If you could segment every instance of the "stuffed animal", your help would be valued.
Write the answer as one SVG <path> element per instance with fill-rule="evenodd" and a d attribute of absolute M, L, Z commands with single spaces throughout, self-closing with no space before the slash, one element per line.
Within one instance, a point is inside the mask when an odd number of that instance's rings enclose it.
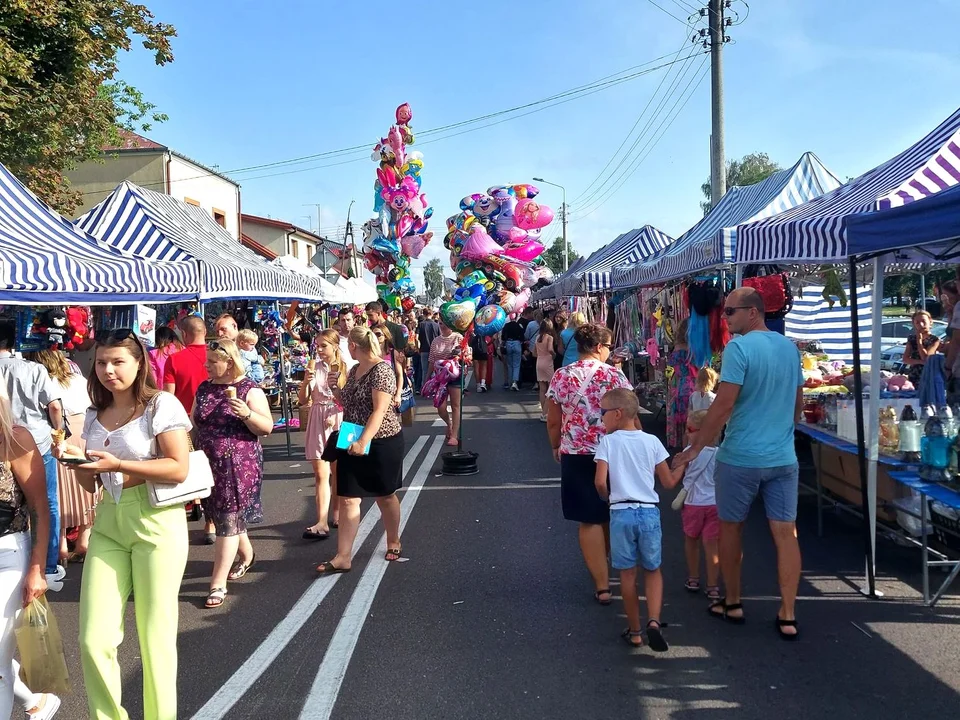
<path fill-rule="evenodd" d="M 66 313 L 68 331 L 67 341 L 65 345 L 66 349 L 71 350 L 82 346 L 89 332 L 89 310 L 84 307 L 76 306 L 67 308 Z"/>
<path fill-rule="evenodd" d="M 42 326 L 40 334 L 45 335 L 46 341 L 51 349 L 58 349 L 65 346 L 69 331 L 67 325 L 67 316 L 62 308 L 54 308 L 44 312 L 41 317 Z"/>

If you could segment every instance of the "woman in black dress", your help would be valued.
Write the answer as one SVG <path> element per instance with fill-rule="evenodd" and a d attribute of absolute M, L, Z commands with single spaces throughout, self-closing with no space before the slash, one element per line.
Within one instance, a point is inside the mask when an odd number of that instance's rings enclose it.
<path fill-rule="evenodd" d="M 936 335 L 931 334 L 932 324 L 932 315 L 926 311 L 922 310 L 915 313 L 912 319 L 916 333 L 909 335 L 903 355 L 903 363 L 909 368 L 906 374 L 911 382 L 915 385 L 920 381 L 925 363 L 928 357 L 934 354 L 939 350 L 940 340 Z"/>
<path fill-rule="evenodd" d="M 334 558 L 319 565 L 316 571 L 325 575 L 347 572 L 351 569 L 353 546 L 359 525 L 361 497 L 375 497 L 384 523 L 387 541 L 386 561 L 395 561 L 401 558 L 400 527 L 400 503 L 395 492 L 401 487 L 404 446 L 400 418 L 394 399 L 397 388 L 395 371 L 391 363 L 384 362 L 379 343 L 370 328 L 358 326 L 351 330 L 348 339 L 349 354 L 357 363 L 350 371 L 345 386 L 338 392 L 334 390 L 343 409 L 343 422 L 364 426 L 361 435 L 344 450 L 336 448 L 337 434 L 330 438 L 323 459 L 338 462 L 338 493 L 340 505 L 337 554 Z"/>

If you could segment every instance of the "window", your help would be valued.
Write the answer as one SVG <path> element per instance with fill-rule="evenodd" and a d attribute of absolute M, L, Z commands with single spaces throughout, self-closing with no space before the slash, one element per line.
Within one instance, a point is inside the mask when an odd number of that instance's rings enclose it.
<path fill-rule="evenodd" d="M 290 247 L 291 255 L 295 258 L 299 258 L 299 245 L 297 240 L 291 239 L 290 243 Z"/>
<path fill-rule="evenodd" d="M 185 203 L 198 207 L 200 207 L 200 202 L 188 197 L 185 197 L 184 200 Z"/>
<path fill-rule="evenodd" d="M 226 228 L 226 213 L 223 211 L 213 207 L 212 212 L 214 220 L 222 227 Z"/>
<path fill-rule="evenodd" d="M 313 246 L 307 243 L 304 243 L 304 259 L 309 263 L 314 255 Z"/>

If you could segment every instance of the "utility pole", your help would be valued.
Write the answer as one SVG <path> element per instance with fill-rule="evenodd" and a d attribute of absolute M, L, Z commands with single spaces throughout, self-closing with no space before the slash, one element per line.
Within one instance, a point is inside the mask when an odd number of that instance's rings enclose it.
<path fill-rule="evenodd" d="M 317 235 L 321 235 L 322 222 L 321 207 L 321 203 L 308 203 L 303 206 L 316 207 L 318 223 L 317 228 Z"/>
<path fill-rule="evenodd" d="M 569 268 L 569 246 L 567 238 L 567 207 L 564 199 L 561 208 L 562 231 L 564 250 L 564 263 L 563 267 L 565 273 Z"/>
<path fill-rule="evenodd" d="M 724 138 L 723 88 L 722 63 L 722 47 L 730 38 L 724 34 L 725 28 L 731 21 L 724 18 L 724 9 L 729 6 L 730 0 L 710 0 L 707 10 L 709 25 L 709 45 L 711 57 L 712 121 L 711 152 L 711 203 L 714 208 L 726 192 L 726 172 Z"/>

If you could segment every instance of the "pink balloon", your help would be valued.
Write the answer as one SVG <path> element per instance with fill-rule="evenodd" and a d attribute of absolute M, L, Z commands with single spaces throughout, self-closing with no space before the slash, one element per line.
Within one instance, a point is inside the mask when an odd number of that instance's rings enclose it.
<path fill-rule="evenodd" d="M 531 241 L 523 244 L 509 244 L 503 249 L 503 254 L 516 260 L 523 262 L 530 262 L 540 255 L 545 249 L 541 243 L 535 241 Z"/>
<path fill-rule="evenodd" d="M 425 234 L 417 234 L 403 237 L 400 242 L 403 253 L 412 258 L 417 259 L 426 245 L 428 244 L 433 235 L 432 231 Z"/>
<path fill-rule="evenodd" d="M 491 238 L 481 225 L 475 224 L 463 247 L 460 256 L 463 259 L 481 261 L 485 258 L 491 255 L 498 255 L 503 253 L 503 249 Z"/>
<path fill-rule="evenodd" d="M 529 302 L 531 294 L 530 288 L 526 287 L 516 294 L 515 299 L 514 312 L 521 314 Z"/>
<path fill-rule="evenodd" d="M 518 227 L 510 227 L 507 234 L 508 242 L 515 244 L 521 244 L 527 241 L 529 232 Z"/>
<path fill-rule="evenodd" d="M 527 198 L 519 201 L 514 210 L 514 222 L 516 226 L 524 230 L 532 230 L 545 227 L 551 223 L 554 217 L 554 213 L 548 206 L 539 204 L 535 200 Z"/>

